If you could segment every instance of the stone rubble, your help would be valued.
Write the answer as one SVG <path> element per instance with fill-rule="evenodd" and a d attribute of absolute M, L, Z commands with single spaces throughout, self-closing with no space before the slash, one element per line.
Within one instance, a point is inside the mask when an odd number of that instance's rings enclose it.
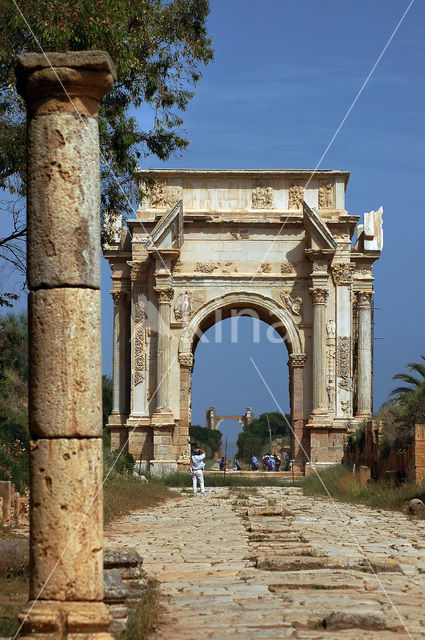
<path fill-rule="evenodd" d="M 178 640 L 229 640 L 239 636 L 245 640 L 293 638 L 308 640 L 389 640 L 425 638 L 425 615 L 423 605 L 425 582 L 425 522 L 401 514 L 341 503 L 334 504 L 326 498 L 304 496 L 299 488 L 244 489 L 210 488 L 206 498 L 194 497 L 183 491 L 182 498 L 151 510 L 130 514 L 111 526 L 106 536 L 109 545 L 135 548 L 144 558 L 143 568 L 160 581 L 165 600 L 162 624 L 154 638 Z"/>

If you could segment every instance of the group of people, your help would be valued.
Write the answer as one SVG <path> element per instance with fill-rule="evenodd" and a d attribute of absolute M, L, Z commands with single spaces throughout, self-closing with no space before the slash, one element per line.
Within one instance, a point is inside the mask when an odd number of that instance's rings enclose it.
<path fill-rule="evenodd" d="M 227 461 L 226 457 L 222 456 L 219 462 L 219 467 L 220 471 L 225 471 L 227 468 Z M 239 471 L 241 470 L 241 466 L 237 458 L 235 457 L 233 461 L 233 465 L 232 470 L 235 471 Z"/>
<path fill-rule="evenodd" d="M 192 475 L 193 485 L 193 492 L 196 497 L 199 483 L 201 495 L 204 496 L 205 492 L 203 470 L 205 466 L 204 460 L 206 456 L 205 452 L 201 449 L 195 447 L 192 452 L 189 469 Z M 281 458 L 278 455 L 269 453 L 262 457 L 262 466 L 263 470 L 272 471 L 279 471 L 282 464 Z M 251 457 L 250 465 L 252 470 L 255 471 L 259 470 L 259 461 L 256 455 Z M 284 471 L 289 471 L 290 467 L 290 457 L 288 451 L 284 458 Z M 223 456 L 219 463 L 220 470 L 225 471 L 227 463 L 226 458 Z M 239 461 L 235 457 L 233 464 L 233 470 L 242 470 Z"/>
<path fill-rule="evenodd" d="M 262 457 L 262 469 L 265 471 L 280 471 L 282 463 L 280 456 L 273 454 L 268 453 Z M 255 471 L 259 470 L 260 466 L 258 458 L 254 455 L 250 462 L 251 469 Z M 289 453 L 286 453 L 283 462 L 284 466 L 283 471 L 289 471 L 290 467 L 290 458 Z"/>

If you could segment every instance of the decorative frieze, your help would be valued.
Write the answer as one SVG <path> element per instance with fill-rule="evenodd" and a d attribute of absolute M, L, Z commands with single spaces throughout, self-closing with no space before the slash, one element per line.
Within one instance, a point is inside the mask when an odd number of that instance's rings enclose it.
<path fill-rule="evenodd" d="M 166 183 L 161 182 L 157 182 L 150 188 L 150 204 L 152 208 L 169 208 L 174 206 L 179 199 L 179 194 L 172 190 L 168 189 Z"/>
<path fill-rule="evenodd" d="M 147 367 L 146 349 L 147 341 L 147 329 L 145 325 L 146 315 L 144 302 L 138 301 L 134 306 L 134 321 L 135 321 L 133 342 L 134 346 L 134 385 L 140 384 L 145 378 L 145 374 Z"/>
<path fill-rule="evenodd" d="M 320 272 L 323 273 L 327 273 L 327 262 L 325 261 L 314 261 L 312 265 L 313 274 L 314 273 Z"/>
<path fill-rule="evenodd" d="M 284 274 L 293 274 L 295 273 L 295 269 L 293 264 L 288 262 L 283 262 L 285 263 L 281 263 L 280 268 L 281 273 Z"/>
<path fill-rule="evenodd" d="M 314 287 L 309 289 L 312 295 L 313 304 L 326 304 L 327 299 L 328 295 L 328 289 L 319 287 Z"/>
<path fill-rule="evenodd" d="M 269 263 L 262 263 L 260 267 L 261 274 L 262 273 L 271 273 L 272 269 L 271 264 Z"/>
<path fill-rule="evenodd" d="M 179 294 L 176 301 L 174 308 L 174 315 L 176 320 L 179 321 L 187 322 L 191 315 L 192 311 L 192 307 L 191 294 L 187 290 Z"/>
<path fill-rule="evenodd" d="M 347 391 L 351 390 L 352 385 L 350 373 L 350 362 L 351 340 L 349 336 L 338 336 L 337 341 L 337 373 L 339 380 L 339 387 Z"/>
<path fill-rule="evenodd" d="M 336 285 L 348 285 L 352 284 L 354 276 L 355 269 L 355 265 L 350 263 L 340 263 L 332 266 L 332 272 L 334 281 Z"/>
<path fill-rule="evenodd" d="M 208 273 L 212 273 L 215 269 L 219 268 L 218 267 L 217 263 L 197 263 L 194 270 L 196 272 Z"/>
<path fill-rule="evenodd" d="M 318 197 L 318 203 L 319 209 L 335 209 L 334 184 L 327 180 L 323 180 L 319 182 Z"/>
<path fill-rule="evenodd" d="M 282 291 L 280 295 L 282 301 L 285 307 L 294 315 L 301 316 L 302 298 L 298 296 L 294 298 L 286 291 Z"/>
<path fill-rule="evenodd" d="M 269 209 L 273 208 L 273 188 L 269 186 L 258 186 L 253 190 L 252 195 L 252 208 L 257 209 Z"/>
<path fill-rule="evenodd" d="M 335 321 L 331 318 L 326 321 L 326 330 L 327 336 L 326 347 L 327 369 L 327 375 L 326 390 L 328 398 L 328 410 L 334 412 L 335 412 L 336 379 L 335 363 L 336 355 L 335 332 Z"/>
<path fill-rule="evenodd" d="M 289 186 L 288 203 L 288 210 L 302 210 L 303 203 L 304 197 L 304 186 L 297 184 L 292 184 Z"/>
<path fill-rule="evenodd" d="M 249 239 L 249 231 L 245 230 L 238 232 L 235 231 L 231 232 L 231 234 L 232 238 L 236 240 L 243 239 Z"/>

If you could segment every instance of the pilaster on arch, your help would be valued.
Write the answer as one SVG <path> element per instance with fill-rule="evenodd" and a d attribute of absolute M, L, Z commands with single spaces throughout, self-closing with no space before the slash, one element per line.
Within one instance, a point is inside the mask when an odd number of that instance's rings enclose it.
<path fill-rule="evenodd" d="M 193 354 L 193 345 L 197 332 L 202 333 L 202 327 L 209 317 L 218 311 L 232 307 L 258 310 L 260 319 L 271 324 L 279 321 L 286 331 L 285 341 L 290 355 L 303 354 L 299 332 L 288 310 L 284 308 L 271 298 L 255 292 L 230 292 L 211 299 L 199 308 L 185 328 L 181 336 L 179 346 L 179 354 Z"/>

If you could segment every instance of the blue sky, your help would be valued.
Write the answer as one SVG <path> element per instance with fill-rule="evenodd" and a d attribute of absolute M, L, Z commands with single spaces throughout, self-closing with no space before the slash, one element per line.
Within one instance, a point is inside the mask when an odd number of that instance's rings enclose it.
<path fill-rule="evenodd" d="M 185 116 L 185 128 L 191 143 L 189 151 L 165 164 L 170 167 L 217 168 L 314 168 L 409 3 L 404 0 L 334 1 L 300 0 L 294 3 L 283 0 L 212 0 L 209 27 L 215 49 L 215 60 L 207 69 Z M 424 220 L 425 182 L 422 174 L 425 160 L 425 95 L 423 70 L 425 66 L 425 4 L 416 0 L 319 168 L 351 171 L 346 197 L 347 210 L 356 215 L 384 206 L 384 249 L 381 260 L 375 265 L 375 335 L 384 339 L 375 341 L 374 404 L 377 409 L 393 387 L 392 376 L 424 352 Z M 239 344 L 230 344 L 230 331 L 225 329 L 223 345 L 198 345 L 193 380 L 193 422 L 203 424 L 206 406 L 215 405 L 218 414 L 239 413 L 250 405 L 256 414 L 277 408 L 248 358 L 252 354 L 283 410 L 288 408 L 287 352 L 284 346 L 264 341 L 253 346 L 251 320 L 240 321 Z M 232 438 L 239 428 L 236 423 L 224 423 L 225 431 Z M 153 160 L 147 166 L 163 166 Z"/>
<path fill-rule="evenodd" d="M 215 50 L 215 61 L 208 66 L 184 117 L 184 126 L 191 145 L 187 151 L 163 164 L 149 157 L 143 167 L 210 168 L 314 168 L 409 3 L 405 0 L 299 0 L 295 2 L 276 0 L 211 0 L 211 12 L 208 23 Z M 405 364 L 424 354 L 424 222 L 425 182 L 422 174 L 425 160 L 425 96 L 424 81 L 425 55 L 425 3 L 416 0 L 344 125 L 319 168 L 351 171 L 346 197 L 346 210 L 355 215 L 384 206 L 384 251 L 381 259 L 375 266 L 375 335 L 384 339 L 375 341 L 374 388 L 375 409 L 379 407 L 393 386 L 392 375 L 403 370 Z M 204 423 L 205 409 L 214 404 L 218 414 L 237 414 L 250 405 L 256 414 L 277 408 L 248 358 L 252 354 L 284 410 L 288 409 L 287 354 L 284 345 L 263 342 L 252 346 L 250 320 L 241 321 L 239 344 L 230 344 L 225 330 L 223 345 L 198 345 L 193 381 L 193 423 Z M 111 287 L 109 266 L 102 264 L 103 372 L 112 373 L 112 304 L 108 292 Z M 137 116 L 145 127 L 150 113 L 143 108 Z M 239 429 L 235 422 L 227 433 L 234 434 Z"/>

